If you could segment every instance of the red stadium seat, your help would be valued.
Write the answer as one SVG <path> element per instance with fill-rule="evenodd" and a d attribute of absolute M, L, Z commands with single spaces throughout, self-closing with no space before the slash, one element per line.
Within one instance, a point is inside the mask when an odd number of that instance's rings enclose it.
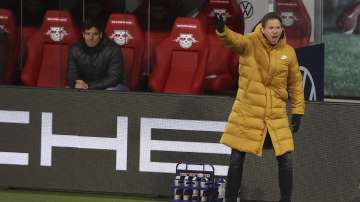
<path fill-rule="evenodd" d="M 174 93 L 197 94 L 202 93 L 204 81 L 206 64 L 208 57 L 208 41 L 204 27 L 203 28 L 204 23 L 201 23 L 200 19 L 193 18 L 179 17 L 176 20 L 171 32 L 170 36 L 163 41 L 156 47 L 155 54 L 155 65 L 153 71 L 150 75 L 149 80 L 149 87 L 154 92 Z"/>
<path fill-rule="evenodd" d="M 20 53 L 21 53 L 23 57 L 21 59 L 21 68 L 23 67 L 23 63 L 27 62 L 26 61 L 27 55 L 27 45 L 26 45 L 28 41 L 36 32 L 40 30 L 40 27 L 26 26 L 27 27 L 22 27 L 21 32 L 21 39 L 22 49 Z"/>
<path fill-rule="evenodd" d="M 145 33 L 145 52 L 142 63 L 142 72 L 144 76 L 148 76 L 152 70 L 155 62 L 155 47 L 156 47 L 165 39 L 170 36 L 170 32 L 164 32 L 150 31 Z"/>
<path fill-rule="evenodd" d="M 14 17 L 11 11 L 6 9 L 0 9 L 0 27 L 7 33 L 8 39 L 8 44 L 9 52 L 8 50 L 7 60 L 3 74 L 3 76 L 0 80 L 2 85 L 3 84 L 13 84 L 15 80 L 15 67 L 17 64 L 18 59 L 19 55 L 19 44 L 20 40 L 19 39 L 18 30 L 16 26 Z"/>
<path fill-rule="evenodd" d="M 32 27 L 28 26 L 30 27 L 22 27 L 21 35 L 21 39 L 23 42 L 27 42 L 32 36 L 34 34 L 41 28 L 39 27 Z"/>
<path fill-rule="evenodd" d="M 29 40 L 27 43 L 27 59 L 21 75 L 24 85 L 30 86 L 51 87 L 65 87 L 66 81 L 67 65 L 68 49 L 70 45 L 78 41 L 80 34 L 71 17 L 69 11 L 63 11 L 51 10 L 46 12 L 43 23 L 40 30 L 35 33 Z"/>
<path fill-rule="evenodd" d="M 141 73 L 141 66 L 142 60 L 144 53 L 144 36 L 141 30 L 137 20 L 134 15 L 124 14 L 112 14 L 109 18 L 105 31 L 109 37 L 111 39 L 117 44 L 118 44 L 122 51 L 124 60 L 127 83 L 130 90 L 134 90 L 138 89 L 140 83 Z"/>
<path fill-rule="evenodd" d="M 222 91 L 231 89 L 235 81 L 236 76 L 236 72 L 238 65 L 238 57 L 233 53 L 232 53 L 230 49 L 224 47 L 223 43 L 213 34 L 208 34 L 209 42 L 209 55 L 207 63 L 206 71 L 205 84 L 205 89 L 209 91 L 218 92 L 222 92 Z"/>
<path fill-rule="evenodd" d="M 157 47 L 159 43 L 169 36 L 173 23 L 178 16 L 182 16 L 184 6 L 182 1 L 176 0 L 143 0 L 139 7 L 137 7 L 133 13 L 137 16 L 139 22 L 142 29 L 145 34 L 145 53 L 143 58 L 142 67 L 142 73 L 144 77 L 143 79 L 145 80 L 152 70 L 154 65 L 155 57 L 155 47 Z"/>
<path fill-rule="evenodd" d="M 209 54 L 208 63 L 206 71 L 205 89 L 210 91 L 219 92 L 231 89 L 235 82 L 237 78 L 238 60 L 238 56 L 230 51 L 229 49 L 224 47 L 223 43 L 219 40 L 215 34 L 215 28 L 213 22 L 213 18 L 216 13 L 222 14 L 227 25 L 233 30 L 240 33 L 244 33 L 244 18 L 240 6 L 236 2 L 236 0 L 210 0 L 208 3 L 206 8 L 202 11 L 200 16 L 206 16 L 208 23 L 208 33 L 210 50 Z"/>
<path fill-rule="evenodd" d="M 311 20 L 302 0 L 277 0 L 275 5 L 276 11 L 281 17 L 285 28 L 287 40 L 289 44 L 296 48 L 308 46 L 310 41 L 311 33 Z"/>

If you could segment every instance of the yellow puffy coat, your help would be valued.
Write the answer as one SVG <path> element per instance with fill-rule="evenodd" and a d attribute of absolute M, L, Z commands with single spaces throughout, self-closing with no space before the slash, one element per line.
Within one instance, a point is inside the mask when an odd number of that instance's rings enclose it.
<path fill-rule="evenodd" d="M 291 98 L 291 114 L 304 114 L 304 96 L 302 82 L 302 78 L 294 49 L 287 44 L 285 36 L 281 38 L 278 44 L 274 46 L 269 45 L 266 39 L 258 26 L 253 33 L 242 35 L 234 32 L 226 27 L 223 33 L 217 33 L 218 37 L 224 42 L 225 46 L 230 48 L 240 55 L 239 74 L 239 78 L 237 95 L 220 142 L 234 149 L 245 152 L 253 153 L 262 157 L 264 143 L 266 135 L 270 134 L 271 140 L 275 151 L 275 155 L 278 156 L 290 151 L 294 151 L 294 145 L 291 131 L 289 125 L 286 107 L 289 94 Z"/>

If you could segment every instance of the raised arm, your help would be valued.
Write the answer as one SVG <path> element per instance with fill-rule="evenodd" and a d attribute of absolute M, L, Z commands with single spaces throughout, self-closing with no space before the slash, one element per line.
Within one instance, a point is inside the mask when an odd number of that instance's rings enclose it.
<path fill-rule="evenodd" d="M 246 51 L 250 46 L 250 41 L 248 38 L 241 34 L 237 33 L 233 31 L 225 25 L 222 15 L 215 14 L 214 18 L 214 22 L 216 29 L 216 33 L 220 40 L 224 42 L 225 47 L 227 47 L 231 49 L 235 52 L 241 55 L 245 53 Z"/>

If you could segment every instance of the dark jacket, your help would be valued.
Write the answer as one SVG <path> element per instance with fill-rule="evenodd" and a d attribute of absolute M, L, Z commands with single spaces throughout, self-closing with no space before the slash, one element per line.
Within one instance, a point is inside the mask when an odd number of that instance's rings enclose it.
<path fill-rule="evenodd" d="M 84 80 L 88 85 L 90 89 L 99 89 L 99 90 L 108 88 L 124 82 L 123 60 L 122 53 L 119 47 L 112 41 L 105 37 L 104 36 L 101 42 L 95 47 L 88 47 L 82 39 L 79 43 L 73 45 L 69 50 L 68 59 L 68 85 L 73 88 L 75 84 L 75 80 Z"/>

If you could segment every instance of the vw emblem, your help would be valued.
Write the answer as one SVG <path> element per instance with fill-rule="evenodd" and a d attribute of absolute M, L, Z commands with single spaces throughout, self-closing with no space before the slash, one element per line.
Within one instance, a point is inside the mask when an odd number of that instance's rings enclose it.
<path fill-rule="evenodd" d="M 306 88 L 310 88 L 310 94 L 308 96 L 308 100 L 311 101 L 317 101 L 316 85 L 315 84 L 314 79 L 311 74 L 311 73 L 306 67 L 302 66 L 300 66 L 300 71 L 302 72 L 303 78 L 303 85 L 304 91 Z M 307 97 L 306 95 L 305 98 Z"/>
<path fill-rule="evenodd" d="M 254 12 L 254 8 L 252 4 L 248 1 L 241 1 L 240 3 L 243 13 L 244 18 L 246 19 L 251 18 Z"/>

